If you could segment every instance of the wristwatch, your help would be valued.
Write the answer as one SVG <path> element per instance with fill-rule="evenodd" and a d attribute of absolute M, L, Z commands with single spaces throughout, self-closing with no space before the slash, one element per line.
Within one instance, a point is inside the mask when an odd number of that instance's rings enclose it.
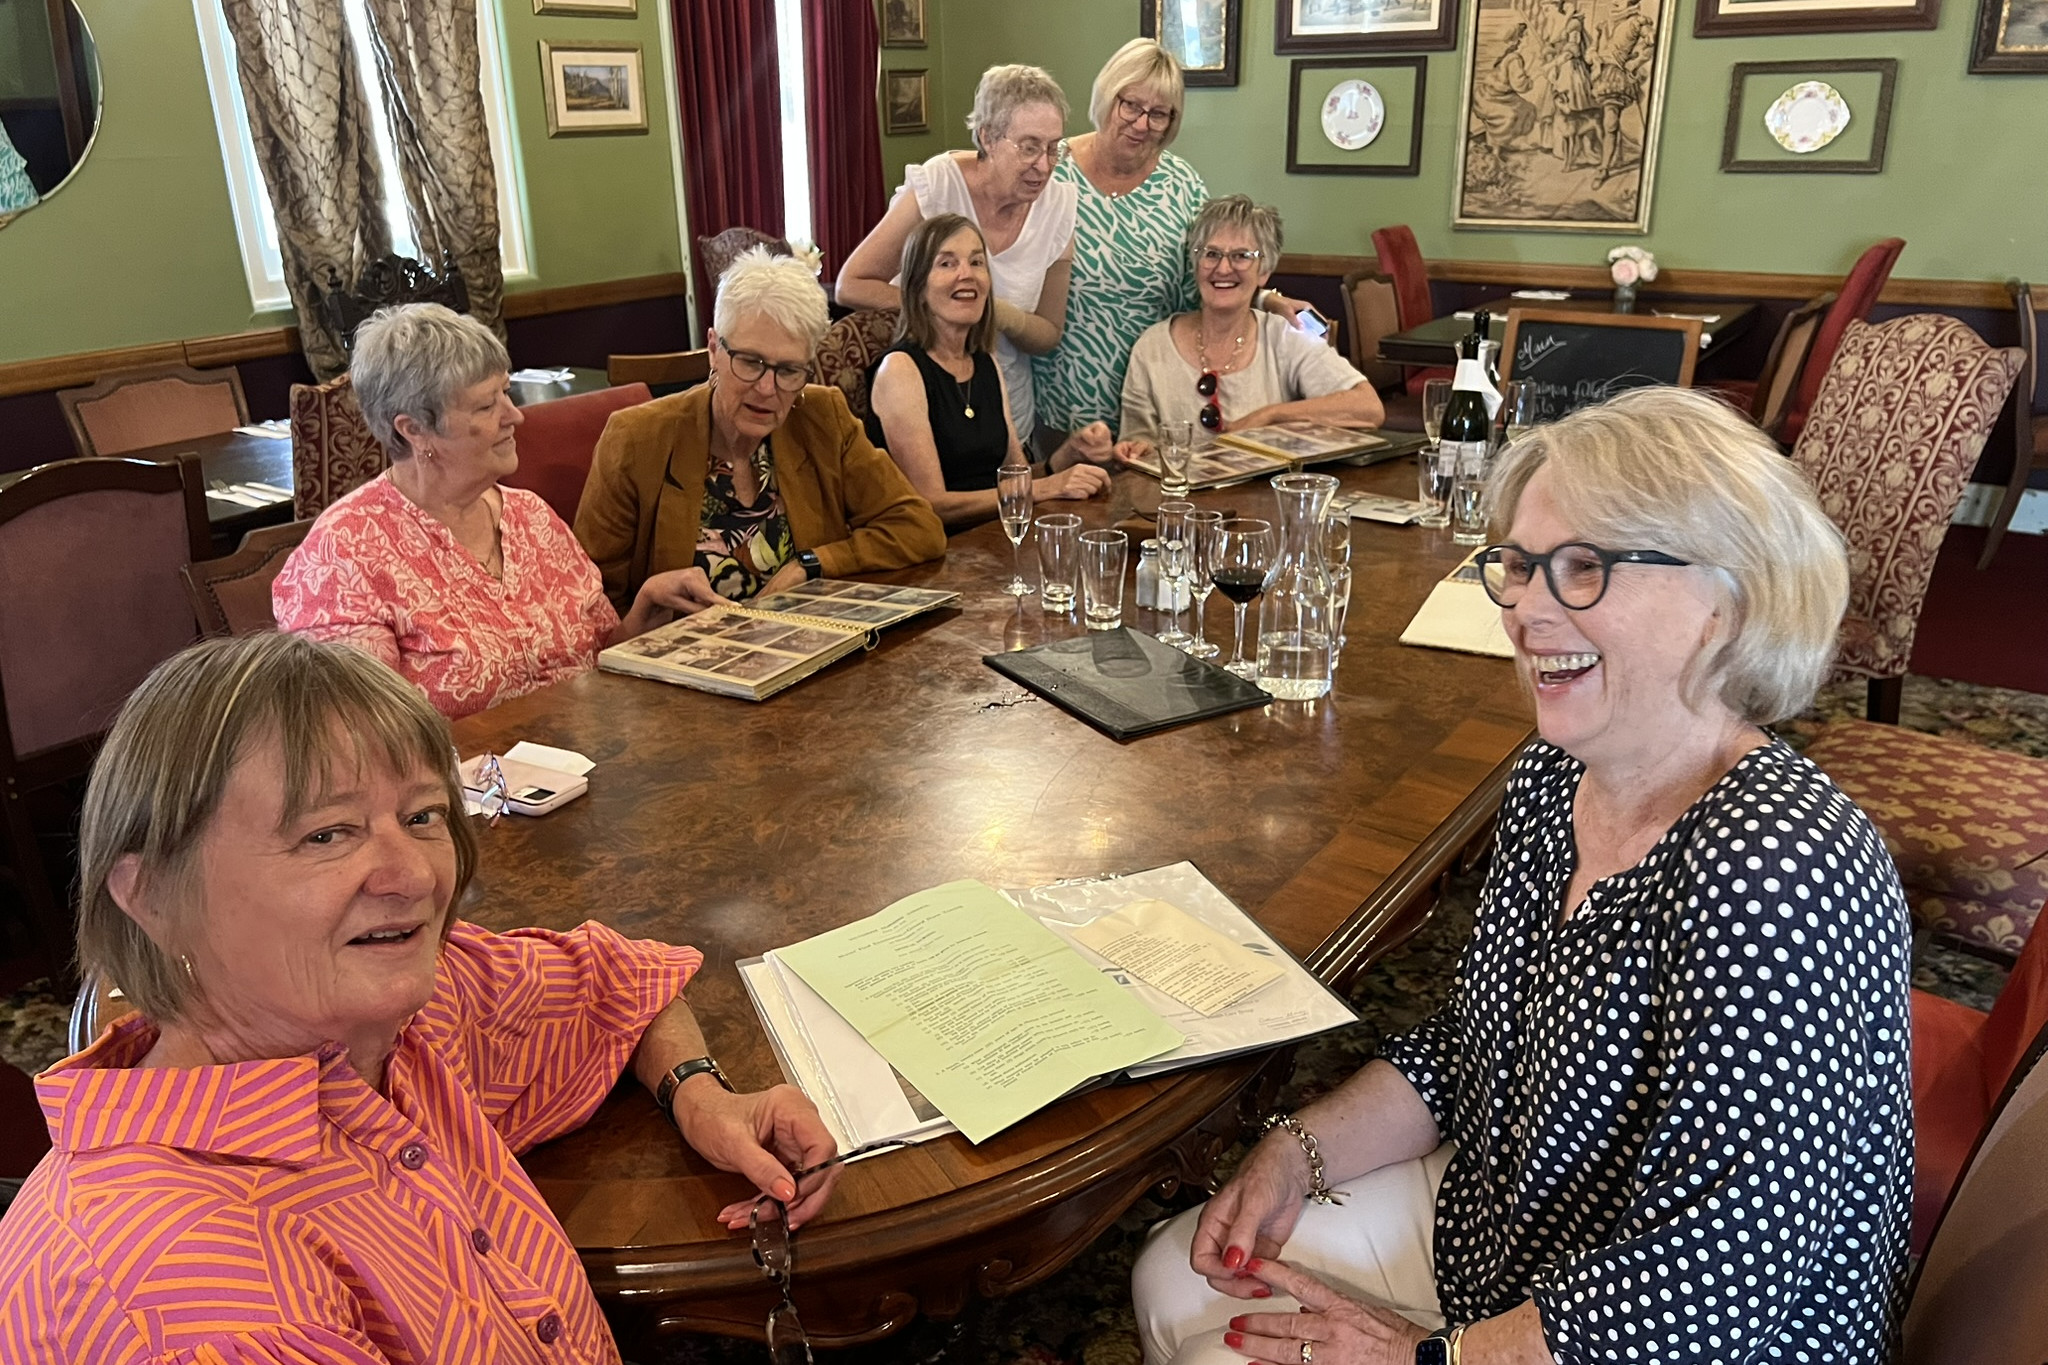
<path fill-rule="evenodd" d="M 1434 1331 L 1417 1344 L 1415 1350 L 1415 1365 L 1460 1365 L 1461 1358 L 1460 1343 L 1466 1328 L 1464 1324 Z"/>
<path fill-rule="evenodd" d="M 670 1069 L 660 1081 L 655 1093 L 655 1101 L 658 1107 L 673 1120 L 672 1104 L 675 1093 L 682 1082 L 697 1074 L 708 1073 L 729 1093 L 734 1089 L 714 1059 L 707 1055 L 682 1062 Z"/>
<path fill-rule="evenodd" d="M 797 562 L 803 567 L 807 580 L 816 580 L 823 576 L 823 570 L 821 560 L 815 551 L 809 550 L 802 550 L 797 553 Z"/>

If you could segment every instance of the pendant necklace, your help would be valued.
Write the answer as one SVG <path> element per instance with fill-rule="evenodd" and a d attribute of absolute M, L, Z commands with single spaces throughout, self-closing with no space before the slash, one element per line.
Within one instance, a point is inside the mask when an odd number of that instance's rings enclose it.
<path fill-rule="evenodd" d="M 947 375 L 958 389 L 963 406 L 965 419 L 973 420 L 976 412 L 972 404 L 971 387 L 974 376 L 973 368 L 971 368 L 969 378 L 964 382 L 947 371 Z M 970 355 L 969 360 L 971 367 L 973 363 Z"/>
<path fill-rule="evenodd" d="M 1201 316 L 1197 314 L 1194 321 L 1197 331 L 1198 356 L 1201 370 L 1206 373 L 1215 373 L 1219 378 L 1229 371 L 1236 361 L 1246 338 L 1244 333 L 1234 338 L 1232 350 L 1224 365 L 1219 368 L 1212 368 L 1208 362 L 1205 329 Z"/>

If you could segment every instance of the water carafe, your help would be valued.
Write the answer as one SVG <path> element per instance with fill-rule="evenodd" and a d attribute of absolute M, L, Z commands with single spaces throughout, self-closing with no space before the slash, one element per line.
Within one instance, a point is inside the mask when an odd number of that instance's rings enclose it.
<path fill-rule="evenodd" d="M 1294 473 L 1274 477 L 1270 482 L 1278 504 L 1278 553 L 1258 606 L 1257 685 L 1278 699 L 1305 700 L 1321 697 L 1330 691 L 1334 640 L 1330 612 L 1331 585 L 1320 545 L 1320 528 L 1339 480 L 1329 475 Z"/>

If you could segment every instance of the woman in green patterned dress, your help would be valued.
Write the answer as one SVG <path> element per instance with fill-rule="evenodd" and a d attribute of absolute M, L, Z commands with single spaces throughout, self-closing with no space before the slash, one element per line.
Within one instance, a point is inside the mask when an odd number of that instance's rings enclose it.
<path fill-rule="evenodd" d="M 1125 44 L 1104 64 L 1092 87 L 1089 111 L 1094 130 L 1068 140 L 1069 155 L 1057 165 L 1053 179 L 1076 185 L 1078 200 L 1065 328 L 1059 346 L 1032 361 L 1041 445 L 1098 421 L 1116 429 L 1126 366 L 1137 337 L 1156 322 L 1199 305 L 1187 249 L 1186 230 L 1210 195 L 1200 173 L 1168 149 L 1184 121 L 1185 87 L 1180 63 L 1156 41 L 1140 38 Z M 1291 318 L 1299 305 L 1271 291 L 1263 306 Z"/>

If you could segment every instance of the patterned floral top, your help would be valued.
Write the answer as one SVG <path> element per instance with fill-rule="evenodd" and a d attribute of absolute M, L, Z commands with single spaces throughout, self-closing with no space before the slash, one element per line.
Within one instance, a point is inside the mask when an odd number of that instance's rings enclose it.
<path fill-rule="evenodd" d="M 1130 192 L 1111 198 L 1099 192 L 1068 156 L 1056 169 L 1054 179 L 1078 186 L 1078 204 L 1066 321 L 1060 346 L 1033 361 L 1038 422 L 1068 433 L 1098 419 L 1118 428 L 1126 364 L 1139 335 L 1156 322 L 1198 306 L 1199 298 L 1187 252 L 1186 231 L 1209 196 L 1203 178 L 1184 160 L 1167 150 L 1153 173 Z"/>
<path fill-rule="evenodd" d="M 406 499 L 385 473 L 329 506 L 272 584 L 273 608 L 279 628 L 352 645 L 377 656 L 415 684 L 445 716 L 459 718 L 589 669 L 620 619 L 604 593 L 600 575 L 569 529 L 537 494 L 501 486 L 502 578 L 491 577 L 445 525 Z"/>
<path fill-rule="evenodd" d="M 14 147 L 4 127 L 0 125 L 0 216 L 10 215 L 33 206 L 39 202 L 39 195 L 27 172 L 25 160 Z"/>
<path fill-rule="evenodd" d="M 771 447 L 764 439 L 750 457 L 760 487 L 753 505 L 740 504 L 730 469 L 719 470 L 715 462 L 706 484 L 695 564 L 705 572 L 715 593 L 730 600 L 750 599 L 796 551 L 776 482 Z"/>

